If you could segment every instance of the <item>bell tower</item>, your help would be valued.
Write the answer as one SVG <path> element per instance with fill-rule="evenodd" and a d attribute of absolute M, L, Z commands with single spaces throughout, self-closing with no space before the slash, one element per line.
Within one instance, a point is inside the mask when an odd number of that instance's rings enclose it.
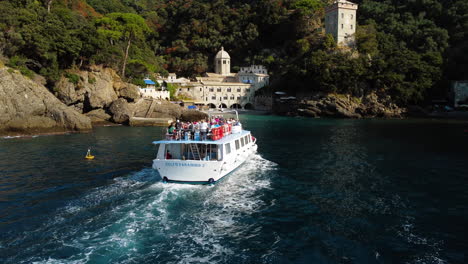
<path fill-rule="evenodd" d="M 221 50 L 216 54 L 214 62 L 215 66 L 215 72 L 216 74 L 225 75 L 230 75 L 230 58 L 229 54 L 225 51 L 223 47 L 221 47 Z"/>

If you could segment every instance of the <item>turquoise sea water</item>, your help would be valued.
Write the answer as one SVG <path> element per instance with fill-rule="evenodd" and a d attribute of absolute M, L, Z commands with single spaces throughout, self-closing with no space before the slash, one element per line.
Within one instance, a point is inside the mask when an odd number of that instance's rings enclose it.
<path fill-rule="evenodd" d="M 216 186 L 201 186 L 164 184 L 150 165 L 156 150 L 150 142 L 161 137 L 162 128 L 99 127 L 93 133 L 0 139 L 0 263 L 466 263 L 468 210 L 468 123 L 424 120 L 338 120 L 253 116 L 242 116 L 243 125 L 258 138 L 258 153 Z M 96 160 L 88 161 L 83 159 L 88 146 L 92 146 Z"/>

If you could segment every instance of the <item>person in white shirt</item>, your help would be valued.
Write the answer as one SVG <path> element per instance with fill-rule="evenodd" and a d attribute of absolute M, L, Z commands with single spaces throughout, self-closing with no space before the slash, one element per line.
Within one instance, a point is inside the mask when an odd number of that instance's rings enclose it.
<path fill-rule="evenodd" d="M 207 124 L 205 120 L 203 120 L 200 124 L 200 128 L 201 138 L 202 142 L 204 139 L 205 141 L 207 137 L 208 127 L 208 122 Z"/>

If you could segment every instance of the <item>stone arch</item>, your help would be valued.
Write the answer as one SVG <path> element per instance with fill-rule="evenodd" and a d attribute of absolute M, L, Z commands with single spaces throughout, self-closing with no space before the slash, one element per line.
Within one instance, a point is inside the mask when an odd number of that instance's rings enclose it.
<path fill-rule="evenodd" d="M 221 108 L 227 108 L 227 105 L 223 103 L 222 103 L 218 106 Z"/>
<path fill-rule="evenodd" d="M 249 103 L 248 103 L 244 105 L 244 109 L 251 110 L 253 110 L 254 109 L 253 104 Z"/>
<path fill-rule="evenodd" d="M 212 108 L 216 108 L 216 105 L 212 103 L 211 103 L 207 105 L 209 106 L 207 107 Z"/>
<path fill-rule="evenodd" d="M 165 100 L 169 101 L 169 98 L 167 97 L 166 96 Z"/>
<path fill-rule="evenodd" d="M 235 103 L 229 107 L 232 109 L 240 109 L 243 107 L 240 105 L 241 104 Z"/>

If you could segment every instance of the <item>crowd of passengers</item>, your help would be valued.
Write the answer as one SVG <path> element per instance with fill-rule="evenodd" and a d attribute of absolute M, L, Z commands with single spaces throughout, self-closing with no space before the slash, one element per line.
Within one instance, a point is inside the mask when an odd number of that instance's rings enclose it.
<path fill-rule="evenodd" d="M 241 126 L 240 121 L 233 118 L 226 119 L 221 116 L 214 116 L 208 121 L 204 119 L 200 121 L 192 122 L 182 122 L 178 120 L 167 127 L 166 139 L 170 139 L 179 140 L 183 139 L 187 140 L 192 139 L 205 141 L 210 133 L 211 129 L 215 128 L 220 127 L 226 124 L 229 124 L 233 126 Z"/>

